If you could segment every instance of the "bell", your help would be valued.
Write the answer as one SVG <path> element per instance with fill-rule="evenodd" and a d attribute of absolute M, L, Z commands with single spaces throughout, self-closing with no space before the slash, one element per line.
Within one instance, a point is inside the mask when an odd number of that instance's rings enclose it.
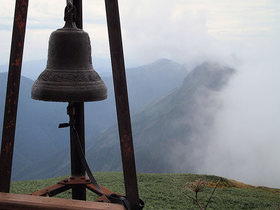
<path fill-rule="evenodd" d="M 98 74 L 93 68 L 92 64 L 90 40 L 88 34 L 81 29 L 77 28 L 73 20 L 74 19 L 72 14 L 65 16 L 66 23 L 64 27 L 55 31 L 51 34 L 49 42 L 47 66 L 45 70 L 40 75 L 33 85 L 31 93 L 31 98 L 38 100 L 64 102 L 74 102 L 97 101 L 107 99 L 107 89 L 103 81 Z"/>

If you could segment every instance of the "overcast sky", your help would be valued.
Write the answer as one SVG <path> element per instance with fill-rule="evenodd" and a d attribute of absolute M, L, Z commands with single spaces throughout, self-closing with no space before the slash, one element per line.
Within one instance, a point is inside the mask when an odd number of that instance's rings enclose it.
<path fill-rule="evenodd" d="M 229 59 L 238 59 L 239 53 L 257 44 L 265 44 L 269 41 L 279 41 L 280 23 L 280 2 L 276 0 L 182 0 L 152 0 L 119 0 L 124 47 L 127 63 L 143 64 L 163 57 L 172 59 L 182 63 L 199 62 L 204 59 L 218 59 L 222 60 Z M 30 0 L 29 5 L 24 60 L 45 59 L 47 55 L 48 40 L 51 32 L 63 26 L 63 14 L 66 1 L 62 0 Z M 84 0 L 84 30 L 89 33 L 92 42 L 93 56 L 107 59 L 109 55 L 104 0 Z M 8 63 L 9 59 L 10 44 L 15 0 L 2 0 L 0 11 L 1 20 L 0 25 L 0 64 Z"/>
<path fill-rule="evenodd" d="M 125 58 L 128 65 L 139 65 L 148 63 L 161 58 L 168 58 L 183 64 L 190 68 L 206 60 L 218 62 L 236 68 L 237 72 L 227 88 L 220 95 L 224 105 L 217 116 L 209 137 L 214 143 L 209 148 L 209 156 L 201 172 L 221 175 L 258 185 L 265 185 L 280 187 L 280 128 L 280 81 L 280 0 L 151 0 L 119 0 Z M 66 1 L 58 0 L 30 0 L 29 5 L 24 60 L 46 59 L 49 35 L 53 31 L 63 26 L 63 13 Z M 91 38 L 93 55 L 100 58 L 109 59 L 109 52 L 104 2 L 103 0 L 84 0 L 84 30 L 88 32 Z M 2 0 L 0 10 L 0 65 L 9 62 L 9 56 L 14 8 L 15 0 Z M 209 167 L 214 163 L 215 167 Z"/>

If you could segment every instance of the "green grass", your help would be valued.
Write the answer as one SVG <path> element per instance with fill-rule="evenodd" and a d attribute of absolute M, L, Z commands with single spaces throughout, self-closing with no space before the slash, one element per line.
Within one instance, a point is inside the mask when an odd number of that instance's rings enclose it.
<path fill-rule="evenodd" d="M 197 205 L 189 198 L 188 198 L 186 194 L 193 196 L 193 192 L 183 188 L 186 183 L 193 182 L 198 179 L 204 180 L 210 183 L 209 186 L 214 186 L 215 184 L 220 178 L 215 176 L 197 175 L 191 174 L 152 174 L 140 173 L 138 176 L 139 189 L 140 197 L 145 201 L 146 207 L 145 209 L 166 209 L 198 209 Z M 280 190 L 276 189 L 250 186 L 235 181 L 222 178 L 221 184 L 217 189 L 207 209 L 257 209 L 261 210 L 266 209 L 280 209 Z M 27 181 L 13 182 L 11 186 L 11 192 L 14 193 L 27 194 L 54 184 L 64 178 L 62 177 L 45 180 Z M 100 173 L 102 172 L 94 174 L 99 184 L 115 192 L 124 193 L 123 177 L 122 173 L 112 172 Z M 207 187 L 204 191 L 199 193 L 199 199 L 203 206 L 204 206 L 213 189 L 212 187 Z M 71 198 L 71 190 L 57 196 L 58 197 L 67 198 Z M 92 193 L 88 191 L 87 200 L 93 200 L 97 197 Z"/>

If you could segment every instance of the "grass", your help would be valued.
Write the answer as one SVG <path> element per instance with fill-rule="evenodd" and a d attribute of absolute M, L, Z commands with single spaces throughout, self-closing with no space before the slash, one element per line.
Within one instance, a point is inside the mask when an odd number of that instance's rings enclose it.
<path fill-rule="evenodd" d="M 146 203 L 145 209 L 165 209 L 163 210 L 172 209 L 198 209 L 197 205 L 189 198 L 188 198 L 186 194 L 193 196 L 193 192 L 184 189 L 184 184 L 193 182 L 198 179 L 204 180 L 209 183 L 203 192 L 199 193 L 199 199 L 202 205 L 204 205 L 209 197 L 215 185 L 220 178 L 216 176 L 199 175 L 191 174 L 154 174 L 140 173 L 138 176 L 139 190 L 140 196 Z M 280 209 L 280 190 L 263 187 L 256 187 L 228 179 L 222 178 L 221 182 L 216 190 L 214 195 L 207 209 L 257 209 L 261 210 L 266 209 Z M 65 177 L 60 177 L 46 180 L 25 181 L 13 182 L 11 186 L 11 192 L 14 193 L 27 194 L 54 184 Z M 104 173 L 100 172 L 94 174 L 99 184 L 115 192 L 124 193 L 123 177 L 122 173 L 114 172 L 108 172 Z M 56 196 L 71 199 L 71 190 Z M 93 200 L 98 197 L 90 192 L 88 192 L 87 197 L 88 200 Z"/>

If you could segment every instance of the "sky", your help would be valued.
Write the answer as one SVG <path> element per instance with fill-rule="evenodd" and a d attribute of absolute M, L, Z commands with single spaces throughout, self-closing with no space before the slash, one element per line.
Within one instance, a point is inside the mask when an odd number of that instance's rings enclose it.
<path fill-rule="evenodd" d="M 235 68 L 237 71 L 227 88 L 218 94 L 223 104 L 209 133 L 209 141 L 213 142 L 208 149 L 208 157 L 205 161 L 205 165 L 201 169 L 201 173 L 215 174 L 237 179 L 252 184 L 280 187 L 280 151 L 280 96 L 279 92 L 280 88 L 280 0 L 274 0 L 153 0 L 119 0 L 121 22 L 125 59 L 127 66 L 134 66 L 146 64 L 161 58 L 167 58 L 183 64 L 190 69 L 204 61 L 212 61 Z M 50 0 L 42 0 L 38 1 L 30 1 L 29 6 L 24 55 L 24 61 L 46 59 L 49 35 L 53 31 L 63 26 L 63 13 L 66 1 Z M 109 61 L 109 50 L 104 0 L 84 0 L 84 30 L 89 33 L 92 45 L 92 55 Z M 9 57 L 15 0 L 2 0 L 0 11 L 0 65 L 8 63 Z"/>
<path fill-rule="evenodd" d="M 276 38 L 280 31 L 279 27 L 279 11 L 280 3 L 276 0 L 214 0 L 210 1 L 204 0 L 176 0 L 172 1 L 162 0 L 119 0 L 123 40 L 126 62 L 130 64 L 138 65 L 151 62 L 157 59 L 165 57 L 189 65 L 205 59 L 215 59 L 225 60 L 225 56 L 230 61 L 238 58 L 237 54 L 246 46 L 247 47 Z M 29 1 L 29 6 L 24 57 L 24 61 L 39 59 L 46 59 L 49 35 L 53 31 L 64 26 L 63 14 L 66 1 L 50 0 L 41 0 L 39 1 Z M 93 56 L 109 59 L 109 51 L 104 0 L 84 0 L 84 30 L 88 32 L 92 41 Z M 0 65 L 8 63 L 10 47 L 15 0 L 1 0 L 5 2 L 0 9 L 0 33 L 1 37 L 0 44 Z"/>

